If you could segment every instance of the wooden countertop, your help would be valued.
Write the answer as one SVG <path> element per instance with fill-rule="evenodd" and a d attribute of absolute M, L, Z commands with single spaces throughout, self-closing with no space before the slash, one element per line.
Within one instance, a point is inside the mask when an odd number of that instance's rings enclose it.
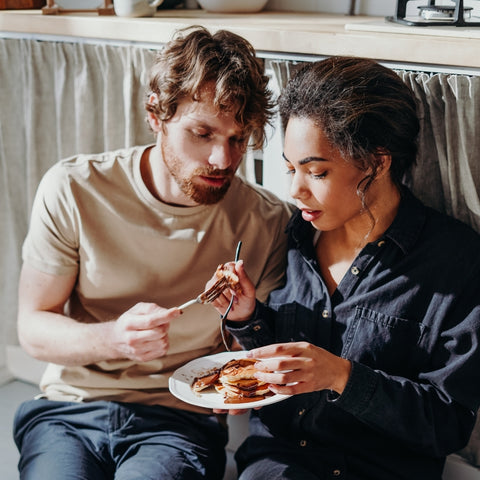
<path fill-rule="evenodd" d="M 168 41 L 177 29 L 195 24 L 201 24 L 210 29 L 229 29 L 247 38 L 259 52 L 274 52 L 279 54 L 320 55 L 351 55 L 368 57 L 383 61 L 466 68 L 474 70 L 480 68 L 480 27 L 408 27 L 385 21 L 383 17 L 352 16 L 301 12 L 274 12 L 268 11 L 252 14 L 226 14 L 212 13 L 201 10 L 178 10 L 159 10 L 153 18 L 125 18 L 114 16 L 100 16 L 95 13 L 75 13 L 43 16 L 39 10 L 4 10 L 0 12 L 0 32 L 11 32 L 33 34 L 69 36 L 160 44 Z"/>

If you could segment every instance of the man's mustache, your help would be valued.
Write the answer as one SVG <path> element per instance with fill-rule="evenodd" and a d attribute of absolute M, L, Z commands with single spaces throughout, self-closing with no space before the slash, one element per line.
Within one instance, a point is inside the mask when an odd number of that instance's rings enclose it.
<path fill-rule="evenodd" d="M 225 169 L 209 168 L 197 168 L 193 173 L 193 175 L 198 176 L 229 177 L 234 173 L 233 169 L 229 168 Z"/>

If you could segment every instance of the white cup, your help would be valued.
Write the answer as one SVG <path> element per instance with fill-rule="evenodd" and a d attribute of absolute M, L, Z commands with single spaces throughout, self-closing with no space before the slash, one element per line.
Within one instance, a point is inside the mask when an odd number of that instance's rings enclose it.
<path fill-rule="evenodd" d="M 114 0 L 114 11 L 117 16 L 128 17 L 147 17 L 152 16 L 155 14 L 157 7 L 163 3 L 163 0 Z"/>

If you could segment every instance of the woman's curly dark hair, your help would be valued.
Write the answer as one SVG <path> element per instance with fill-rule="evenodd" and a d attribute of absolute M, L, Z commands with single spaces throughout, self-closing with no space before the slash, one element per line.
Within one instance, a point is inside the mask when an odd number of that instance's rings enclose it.
<path fill-rule="evenodd" d="M 419 122 L 416 111 L 416 102 L 412 91 L 394 71 L 372 60 L 363 58 L 338 56 L 315 62 L 302 64 L 288 84 L 279 101 L 282 122 L 285 128 L 290 117 L 308 118 L 321 128 L 331 144 L 339 150 L 346 160 L 351 161 L 361 170 L 370 172 L 359 189 L 364 194 L 374 177 L 381 163 L 381 155 L 391 155 L 390 175 L 394 183 L 399 185 L 406 171 L 415 163 L 417 151 L 417 139 L 419 131 Z"/>
<path fill-rule="evenodd" d="M 254 48 L 247 40 L 231 32 L 223 30 L 212 33 L 200 26 L 193 26 L 182 30 L 157 55 L 150 73 L 149 89 L 147 96 L 146 109 L 154 114 L 162 121 L 168 121 L 175 114 L 179 100 L 186 98 L 198 100 L 203 87 L 209 84 L 215 84 L 214 103 L 219 110 L 235 112 L 235 119 L 251 136 L 255 148 L 261 148 L 265 140 L 265 127 L 273 115 L 273 107 L 272 94 L 268 88 L 268 78 L 264 73 L 263 64 L 256 56 Z M 155 93 L 159 102 L 150 103 L 148 99 L 151 93 Z"/>

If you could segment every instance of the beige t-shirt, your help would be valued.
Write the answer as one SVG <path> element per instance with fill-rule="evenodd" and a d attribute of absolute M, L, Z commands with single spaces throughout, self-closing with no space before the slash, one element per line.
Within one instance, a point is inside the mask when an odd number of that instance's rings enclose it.
<path fill-rule="evenodd" d="M 248 274 L 257 287 L 257 298 L 265 299 L 270 291 L 281 283 L 284 271 L 286 254 L 286 237 L 284 230 L 291 212 L 291 205 L 281 201 L 272 194 L 235 177 L 225 198 L 215 206 L 175 207 L 160 202 L 147 189 L 141 177 L 139 162 L 146 146 L 95 155 L 80 155 L 59 162 L 48 171 L 40 183 L 32 211 L 30 228 L 23 247 L 23 260 L 40 271 L 54 275 L 77 274 L 78 280 L 68 305 L 67 314 L 80 322 L 101 322 L 115 319 L 138 302 L 153 302 L 165 308 L 176 306 L 198 295 L 219 264 L 232 260 L 239 240 L 243 242 L 241 252 Z M 168 392 L 168 378 L 175 369 L 195 358 L 224 350 L 219 329 L 219 315 L 211 305 L 196 305 L 185 310 L 184 314 L 169 324 L 169 354 L 154 361 L 139 363 L 128 360 L 106 361 L 91 365 L 72 367 L 49 364 L 40 383 L 47 399 L 82 401 L 98 399 L 166 405 L 192 410 L 200 410 L 178 400 Z"/>

